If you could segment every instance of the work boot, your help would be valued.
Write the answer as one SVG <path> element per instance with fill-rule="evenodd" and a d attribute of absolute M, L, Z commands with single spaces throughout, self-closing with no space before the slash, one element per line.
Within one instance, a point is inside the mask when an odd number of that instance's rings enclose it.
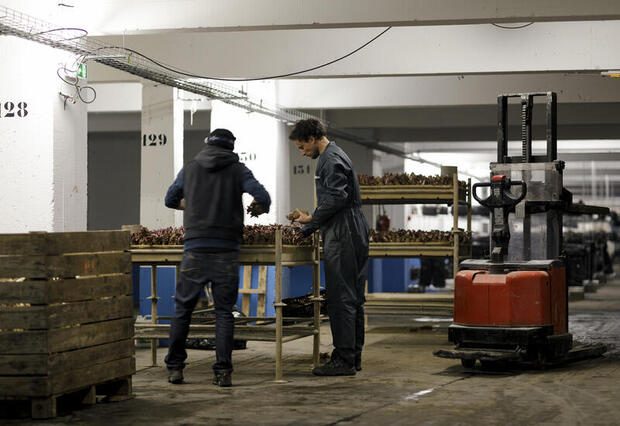
<path fill-rule="evenodd" d="M 317 376 L 348 376 L 355 375 L 356 373 L 355 367 L 349 365 L 341 359 L 332 357 L 332 359 L 323 365 L 318 367 L 315 367 L 312 371 L 313 374 Z"/>
<path fill-rule="evenodd" d="M 355 356 L 355 370 L 358 372 L 362 370 L 361 354 L 359 354 Z"/>
<path fill-rule="evenodd" d="M 225 371 L 214 371 L 214 378 L 212 383 L 215 385 L 222 387 L 231 387 L 232 383 L 231 372 Z"/>
<path fill-rule="evenodd" d="M 179 384 L 183 383 L 184 380 L 183 371 L 182 369 L 168 369 L 168 382 L 174 384 Z"/>

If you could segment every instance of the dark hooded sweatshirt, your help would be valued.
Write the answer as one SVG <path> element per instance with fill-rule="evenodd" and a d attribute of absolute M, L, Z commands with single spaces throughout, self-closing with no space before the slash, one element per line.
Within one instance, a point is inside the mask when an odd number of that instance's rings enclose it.
<path fill-rule="evenodd" d="M 177 208 L 181 199 L 185 199 L 184 223 L 185 231 L 185 250 L 199 249 L 230 250 L 238 250 L 242 240 L 244 216 L 242 194 L 247 192 L 268 211 L 271 203 L 269 195 L 265 189 L 254 177 L 251 171 L 242 163 L 233 151 L 209 143 L 201 152 L 180 171 L 175 181 L 168 190 L 165 200 L 166 207 Z"/>

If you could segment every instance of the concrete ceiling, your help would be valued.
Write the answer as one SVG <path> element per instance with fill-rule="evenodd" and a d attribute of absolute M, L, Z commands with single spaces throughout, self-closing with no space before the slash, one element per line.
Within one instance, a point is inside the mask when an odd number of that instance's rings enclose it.
<path fill-rule="evenodd" d="M 386 0 L 379 2 L 371 0 L 269 0 L 258 2 L 251 0 L 141 0 L 63 1 L 75 7 L 59 9 L 30 0 L 12 0 L 9 5 L 37 15 L 37 10 L 53 22 L 80 23 L 104 43 L 132 48 L 159 61 L 198 75 L 231 78 L 257 78 L 304 70 L 338 58 L 366 43 L 390 25 L 394 27 L 368 46 L 346 59 L 278 83 L 278 102 L 283 106 L 313 111 L 345 131 L 410 152 L 429 150 L 463 152 L 480 142 L 479 152 L 493 151 L 496 132 L 496 97 L 499 93 L 552 90 L 558 92 L 558 139 L 583 140 L 579 152 L 563 152 L 575 162 L 589 159 L 620 161 L 615 148 L 602 152 L 596 140 L 620 140 L 620 79 L 601 78 L 601 71 L 620 69 L 620 2 L 605 0 L 580 1 L 444 0 Z M 136 80 L 131 76 L 90 62 L 89 80 L 102 83 Z M 511 115 L 510 137 L 519 138 L 518 115 Z M 614 163 L 605 168 L 608 183 L 618 165 Z M 491 24 L 519 25 L 532 24 L 519 29 L 504 29 Z M 536 124 L 535 137 L 544 131 Z M 583 180 L 585 171 L 575 178 Z"/>

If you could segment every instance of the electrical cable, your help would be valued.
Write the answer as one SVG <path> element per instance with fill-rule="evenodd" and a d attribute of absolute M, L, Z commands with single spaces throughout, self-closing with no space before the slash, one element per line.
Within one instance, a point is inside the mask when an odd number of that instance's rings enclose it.
<path fill-rule="evenodd" d="M 527 23 L 522 25 L 516 26 L 509 26 L 492 23 L 490 24 L 492 25 L 499 28 L 504 29 L 520 29 L 525 28 L 534 24 L 533 20 L 532 22 Z"/>
<path fill-rule="evenodd" d="M 36 36 L 40 35 L 47 34 L 59 31 L 75 31 L 82 34 L 75 37 L 73 37 L 59 40 L 62 41 L 69 41 L 83 38 L 87 36 L 88 35 L 88 31 L 82 28 L 72 27 L 58 27 L 60 28 L 55 28 L 37 33 L 33 34 Z"/>
<path fill-rule="evenodd" d="M 88 86 L 81 86 L 77 87 L 77 91 L 76 92 L 78 96 L 78 97 L 83 103 L 88 104 L 92 103 L 96 100 L 97 94 L 96 89 L 95 91 L 94 87 L 90 86 L 86 85 Z M 92 91 L 93 94 L 92 99 L 88 100 L 88 101 L 83 98 L 82 93 L 83 90 L 88 90 Z"/>
<path fill-rule="evenodd" d="M 392 28 L 392 26 L 388 27 L 368 41 L 354 50 L 346 54 L 328 62 L 309 68 L 302 70 L 283 74 L 251 78 L 229 78 L 206 76 L 194 74 L 161 62 L 130 48 L 119 46 L 108 46 L 98 49 L 99 50 L 109 48 L 121 49 L 139 56 L 156 65 L 166 70 L 180 74 L 190 78 L 205 79 L 220 81 L 242 82 L 274 79 L 288 77 L 305 73 L 319 69 L 340 61 L 358 52 L 376 40 Z"/>
<path fill-rule="evenodd" d="M 79 55 L 74 62 L 74 64 L 79 66 L 74 70 L 70 69 L 65 65 L 60 66 L 57 70 L 57 76 L 66 84 L 74 87 L 77 98 L 81 100 L 84 104 L 89 104 L 94 102 L 97 96 L 96 90 L 91 86 L 81 86 L 79 83 L 79 77 L 75 76 L 74 78 L 71 74 L 76 74 L 80 64 L 83 63 L 84 55 Z M 82 91 L 87 90 L 92 91 L 92 99 L 89 100 L 82 95 Z M 61 69 L 65 74 L 64 78 L 61 74 Z M 65 99 L 65 108 L 66 104 L 68 96 Z M 75 99 L 75 97 L 71 97 L 71 99 Z M 69 76 L 72 79 L 68 79 Z"/>

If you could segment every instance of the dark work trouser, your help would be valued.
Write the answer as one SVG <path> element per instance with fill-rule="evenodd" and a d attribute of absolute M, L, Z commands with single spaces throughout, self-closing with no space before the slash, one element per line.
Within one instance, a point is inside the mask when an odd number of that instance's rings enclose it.
<path fill-rule="evenodd" d="M 167 367 L 171 369 L 184 369 L 187 356 L 185 346 L 192 314 L 203 289 L 210 282 L 215 306 L 216 324 L 216 361 L 213 366 L 214 371 L 232 371 L 232 357 L 234 325 L 232 310 L 237 300 L 239 275 L 238 260 L 239 253 L 235 251 L 216 253 L 208 253 L 196 251 L 185 251 L 181 265 L 180 278 L 177 283 L 175 295 L 175 313 L 171 326 L 169 351 L 165 359 Z"/>
<path fill-rule="evenodd" d="M 365 285 L 367 273 L 368 257 L 368 226 L 359 208 L 345 210 L 333 218 L 323 232 L 325 273 L 326 279 L 326 297 L 327 307 L 334 347 L 333 357 L 338 357 L 350 365 L 354 365 L 356 356 L 361 356 L 364 340 L 364 317 Z"/>

